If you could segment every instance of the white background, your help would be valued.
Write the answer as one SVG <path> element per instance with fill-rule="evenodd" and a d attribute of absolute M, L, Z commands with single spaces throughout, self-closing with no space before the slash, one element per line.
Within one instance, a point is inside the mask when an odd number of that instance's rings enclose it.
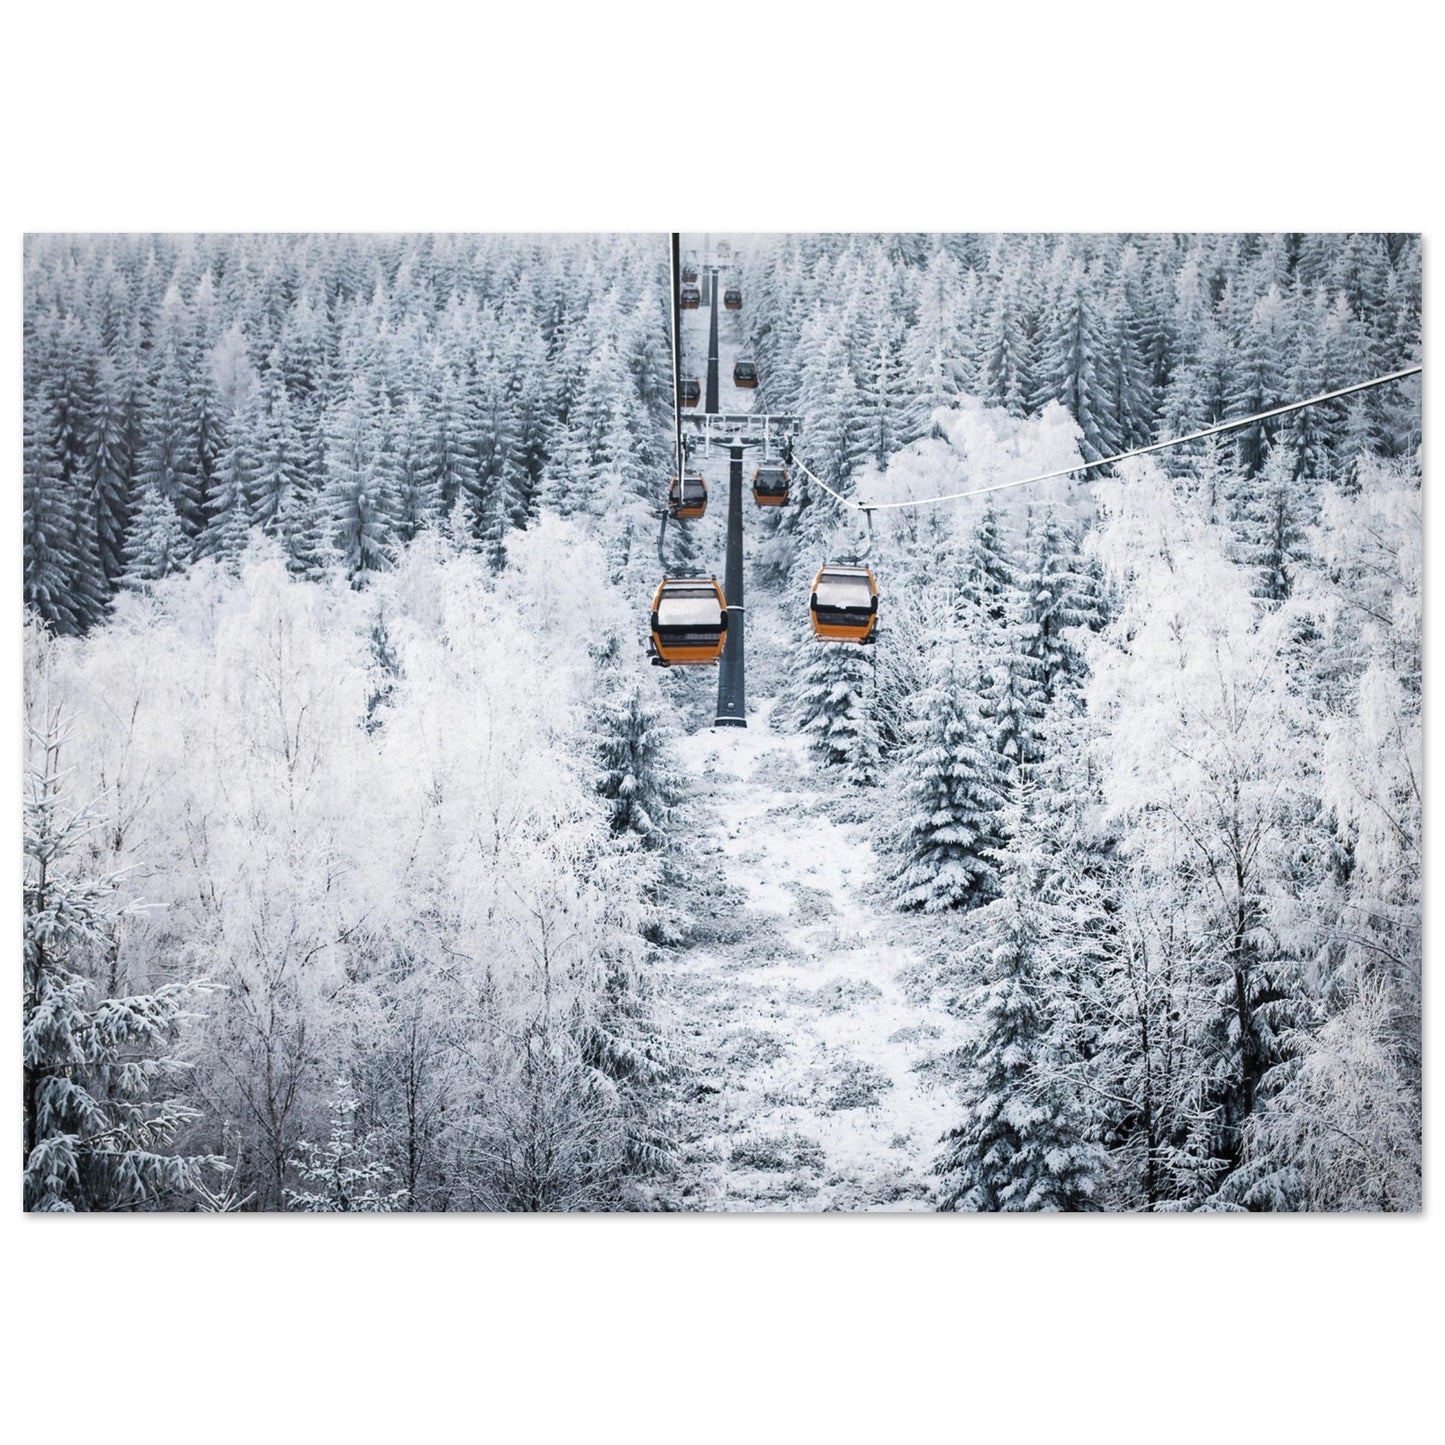
<path fill-rule="evenodd" d="M 1269 5 L 1029 4 L 982 17 L 961 4 L 852 7 L 593 5 L 571 17 L 549 7 L 309 6 L 294 2 L 229 8 L 166 4 L 29 6 L 0 30 L 0 204 L 10 269 L 4 315 L 5 594 L 11 601 L 0 755 L 19 759 L 20 263 L 25 230 L 236 230 L 1321 229 L 1424 230 L 1432 257 L 1440 205 L 1440 108 L 1426 63 L 1431 33 L 1407 11 Z M 1403 1219 L 485 1218 L 340 1219 L 157 1217 L 57 1221 L 22 1217 L 16 1169 L 3 1216 L 4 1416 L 21 1438 L 102 1441 L 353 1440 L 712 1441 L 1419 1441 L 1439 1430 L 1440 1211 Z M 19 886 L 3 889 L 10 1097 L 0 1108 L 15 1160 L 19 1147 Z M 10 880 L 20 876 L 17 768 L 4 840 Z M 1429 898 L 1440 897 L 1438 850 L 1431 849 Z M 1436 655 L 1426 665 L 1434 722 Z"/>

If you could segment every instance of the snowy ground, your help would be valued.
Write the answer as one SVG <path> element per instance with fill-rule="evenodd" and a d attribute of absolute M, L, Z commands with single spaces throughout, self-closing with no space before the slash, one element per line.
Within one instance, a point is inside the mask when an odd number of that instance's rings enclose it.
<path fill-rule="evenodd" d="M 772 699 L 753 704 L 748 729 L 702 730 L 686 750 L 700 817 L 700 881 L 688 894 L 695 903 L 690 946 L 670 958 L 673 1021 L 690 1053 L 693 1070 L 678 1089 L 682 1149 L 679 1207 L 712 1210 L 925 1210 L 933 1205 L 933 1185 L 928 1170 L 939 1137 L 956 1118 L 957 1106 L 927 1065 L 949 1043 L 952 1020 L 928 1016 L 906 1000 L 899 977 L 916 958 L 899 936 L 899 921 L 871 892 L 875 861 L 856 803 L 818 772 L 800 736 L 768 727 Z"/>

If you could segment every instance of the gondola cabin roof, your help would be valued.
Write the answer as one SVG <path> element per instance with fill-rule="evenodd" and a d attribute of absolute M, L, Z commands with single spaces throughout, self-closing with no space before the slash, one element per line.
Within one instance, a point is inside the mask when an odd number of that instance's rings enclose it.
<path fill-rule="evenodd" d="M 651 645 L 654 661 L 663 666 L 708 665 L 717 662 L 725 647 L 728 619 L 727 606 L 722 587 L 714 578 L 664 579 L 654 595 L 651 616 Z"/>
<path fill-rule="evenodd" d="M 878 593 L 876 579 L 868 565 L 825 563 L 814 578 L 810 600 L 810 621 L 815 637 L 825 641 L 868 643 L 872 641 L 877 619 Z"/>

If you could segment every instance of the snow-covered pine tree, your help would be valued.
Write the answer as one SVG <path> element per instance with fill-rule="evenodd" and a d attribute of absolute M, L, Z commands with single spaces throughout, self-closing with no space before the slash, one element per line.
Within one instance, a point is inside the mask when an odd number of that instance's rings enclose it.
<path fill-rule="evenodd" d="M 1058 400 L 1071 412 L 1082 431 L 1081 450 L 1086 459 L 1095 459 L 1118 451 L 1120 439 L 1107 366 L 1109 350 L 1105 318 L 1100 315 L 1092 295 L 1093 287 L 1081 260 L 1076 260 L 1046 321 L 1035 371 L 1035 388 L 1030 399 L 1032 409 L 1039 409 L 1050 400 Z"/>
<path fill-rule="evenodd" d="M 24 408 L 23 543 L 25 604 L 47 623 L 62 632 L 75 632 L 79 626 L 72 583 L 72 544 L 75 518 L 62 484 L 59 465 L 50 446 L 50 413 L 46 398 L 42 395 L 28 399 Z"/>
<path fill-rule="evenodd" d="M 146 485 L 142 490 L 125 549 L 126 570 L 123 576 L 124 586 L 142 589 L 151 583 L 183 571 L 191 560 L 192 547 L 176 508 L 156 486 Z"/>
<path fill-rule="evenodd" d="M 169 1053 L 197 984 L 168 984 L 148 993 L 121 997 L 107 992 L 97 975 L 114 956 L 117 923 L 127 910 L 116 902 L 118 875 L 90 875 L 74 858 L 99 820 L 85 811 L 67 811 L 60 789 L 60 754 L 65 734 L 59 717 L 42 698 L 29 732 L 24 847 L 23 1116 L 24 1208 L 35 1211 L 92 1211 L 174 1205 L 193 1186 L 206 1160 L 165 1153 L 181 1127 L 199 1115 L 175 1099 L 151 1097 L 182 1072 L 184 1065 Z"/>
<path fill-rule="evenodd" d="M 935 409 L 956 404 L 960 394 L 971 381 L 976 363 L 972 338 L 974 312 L 978 302 L 976 277 L 964 282 L 956 259 L 940 247 L 918 279 L 916 319 L 904 338 L 901 356 L 905 386 L 910 394 L 903 429 L 906 440 L 926 435 Z"/>
<path fill-rule="evenodd" d="M 880 778 L 882 760 L 876 705 L 875 656 L 872 648 L 821 641 L 812 637 L 810 628 L 798 643 L 806 658 L 794 690 L 796 711 L 801 729 L 808 737 L 811 752 L 827 767 L 839 769 L 845 780 L 859 786 L 874 786 Z"/>
<path fill-rule="evenodd" d="M 189 374 L 190 357 L 174 343 L 168 350 L 148 397 L 142 421 L 141 443 L 137 458 L 136 479 L 139 486 L 152 488 L 171 503 L 181 520 L 187 541 L 199 534 L 205 522 L 203 480 L 200 469 L 200 439 L 198 419 L 194 414 Z"/>
<path fill-rule="evenodd" d="M 984 320 L 979 341 L 977 386 L 982 397 L 991 404 L 1004 407 L 1011 416 L 1025 416 L 1035 390 L 1034 367 L 1035 357 L 1021 281 L 1011 268 L 998 282 Z"/>
<path fill-rule="evenodd" d="M 876 295 L 867 317 L 867 328 L 860 348 L 859 383 L 861 416 L 860 433 L 868 455 L 880 469 L 886 467 L 894 452 L 905 442 L 913 439 L 909 424 L 901 350 L 900 320 L 886 292 Z"/>
<path fill-rule="evenodd" d="M 992 622 L 1000 624 L 1004 621 L 1012 589 L 1018 585 L 1017 568 L 1002 538 L 998 515 L 991 503 L 987 503 L 971 536 L 965 558 L 962 600 L 983 611 Z"/>
<path fill-rule="evenodd" d="M 1304 550 L 1304 524 L 1301 514 L 1303 484 L 1298 480 L 1295 453 L 1282 444 L 1268 449 L 1263 467 L 1248 487 L 1242 489 L 1235 502 L 1241 513 L 1237 524 L 1242 535 L 1242 560 L 1258 572 L 1254 595 L 1276 604 L 1290 596 Z"/>
<path fill-rule="evenodd" d="M 671 737 L 663 709 L 647 696 L 642 681 L 625 678 L 600 704 L 596 740 L 599 768 L 596 791 L 609 805 L 612 831 L 636 836 L 648 847 L 656 850 L 667 845 L 671 819 L 684 794 L 683 781 L 674 761 Z"/>
<path fill-rule="evenodd" d="M 350 1081 L 344 1075 L 336 1079 L 330 1106 L 331 1128 L 327 1143 L 319 1145 L 301 1139 L 291 1162 L 306 1189 L 286 1189 L 287 1208 L 303 1212 L 349 1212 L 372 1213 L 392 1212 L 403 1208 L 407 1191 L 384 1189 L 393 1171 L 376 1152 L 368 1132 L 356 1124 L 360 1106 Z"/>
<path fill-rule="evenodd" d="M 326 482 L 322 502 L 331 524 L 334 544 L 349 578 L 358 586 L 363 574 L 389 568 L 392 548 L 400 526 L 399 503 L 383 453 L 381 430 L 363 377 L 358 376 L 345 402 L 329 414 L 326 444 Z"/>
<path fill-rule="evenodd" d="M 964 1117 L 947 1135 L 936 1168 L 941 1178 L 940 1209 L 963 1211 L 1073 1211 L 1090 1208 L 1106 1163 L 1102 1149 L 1092 1139 L 1088 1114 L 1060 1066 L 1069 1062 L 1059 1026 L 1065 987 L 1060 955 L 1068 946 L 1069 931 L 1061 911 L 1048 899 L 1048 849 L 1042 830 L 1028 815 L 1028 792 L 1021 780 L 1016 780 L 1006 814 L 1011 846 L 997 855 L 1001 895 L 968 919 L 969 945 L 982 980 L 959 1002 L 972 1031 L 956 1057 L 961 1073 Z"/>
<path fill-rule="evenodd" d="M 280 535 L 282 514 L 289 504 L 293 492 L 303 476 L 305 463 L 303 448 L 283 375 L 280 353 L 274 348 L 260 384 L 254 469 L 251 491 L 251 522 L 270 536 Z"/>
<path fill-rule="evenodd" d="M 404 542 L 412 540 L 423 527 L 439 519 L 438 477 L 429 434 L 419 401 L 414 396 L 409 398 L 393 417 L 392 443 L 398 506 L 398 536 Z"/>
<path fill-rule="evenodd" d="M 232 415 L 224 444 L 216 460 L 210 491 L 206 500 L 207 522 L 197 544 L 197 555 L 216 559 L 233 570 L 246 545 L 251 523 L 251 493 L 257 465 L 256 449 L 258 417 L 253 397 Z"/>
<path fill-rule="evenodd" d="M 1099 621 L 1094 603 L 1092 582 L 1082 567 L 1077 540 L 1066 531 L 1050 508 L 1032 522 L 1021 579 L 1022 604 L 1019 611 L 1022 651 L 1033 663 L 1044 703 L 1052 702 L 1068 678 L 1077 678 L 1085 668 L 1077 646 L 1069 635 L 1071 629 L 1096 625 Z"/>
<path fill-rule="evenodd" d="M 483 547 L 494 570 L 502 566 L 505 556 L 505 540 L 517 514 L 525 512 L 524 498 L 528 490 L 522 468 L 516 423 L 507 394 L 506 379 L 496 374 L 488 375 L 477 405 L 476 472 L 472 490 L 464 497 L 471 533 Z"/>
<path fill-rule="evenodd" d="M 1103 327 L 1106 347 L 1104 369 L 1111 427 L 1121 447 L 1126 449 L 1147 443 L 1153 435 L 1154 403 L 1151 370 L 1146 337 L 1147 310 L 1137 253 L 1131 244 L 1120 258 L 1120 269 L 1111 288 Z"/>
<path fill-rule="evenodd" d="M 989 900 L 996 893 L 997 877 L 992 855 L 1001 838 L 1000 765 L 986 737 L 976 704 L 977 675 L 963 664 L 958 646 L 945 643 L 932 663 L 927 687 L 914 699 L 910 741 L 897 769 L 901 782 L 898 817 L 889 840 L 890 893 L 899 909 L 931 912 L 974 907 Z"/>
<path fill-rule="evenodd" d="M 328 509 L 324 504 L 324 490 L 321 484 L 304 474 L 288 494 L 277 520 L 278 531 L 289 572 L 294 576 L 315 579 L 321 577 L 329 566 L 336 565 L 339 557 L 336 545 L 337 532 Z M 363 523 L 367 520 L 367 513 L 358 509 L 356 520 Z"/>
<path fill-rule="evenodd" d="M 101 566 L 108 584 L 113 587 L 124 570 L 123 543 L 130 512 L 129 388 L 113 358 L 103 355 L 98 362 L 86 444 L 86 472 L 91 502 L 95 512 Z"/>
<path fill-rule="evenodd" d="M 1041 761 L 1044 754 L 1043 723 L 1046 705 L 1038 660 L 1029 653 L 1025 644 L 1025 633 L 1015 609 L 1015 617 L 990 630 L 990 644 L 985 651 L 985 679 L 981 693 L 980 712 L 994 749 L 1007 773 L 1029 768 Z"/>
<path fill-rule="evenodd" d="M 1290 343 L 1290 319 L 1288 309 L 1278 289 L 1272 285 L 1253 307 L 1231 366 L 1230 415 L 1237 417 L 1255 415 L 1285 402 L 1287 360 Z M 1242 471 L 1250 477 L 1262 467 L 1278 422 L 1259 422 L 1234 433 Z"/>

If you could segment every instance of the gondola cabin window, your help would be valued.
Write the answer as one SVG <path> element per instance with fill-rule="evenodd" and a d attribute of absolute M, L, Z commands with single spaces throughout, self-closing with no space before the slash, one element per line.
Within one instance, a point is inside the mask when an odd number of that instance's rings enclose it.
<path fill-rule="evenodd" d="M 756 504 L 760 506 L 781 506 L 787 504 L 789 497 L 789 474 L 785 467 L 774 465 L 763 465 L 755 471 L 753 482 L 753 493 Z"/>

